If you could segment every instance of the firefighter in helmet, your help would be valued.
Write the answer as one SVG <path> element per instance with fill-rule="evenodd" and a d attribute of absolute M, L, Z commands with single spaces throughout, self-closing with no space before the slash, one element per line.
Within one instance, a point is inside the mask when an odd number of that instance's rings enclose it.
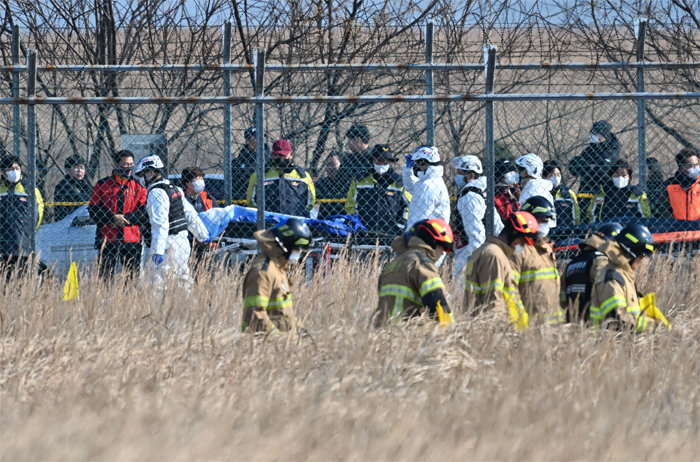
<path fill-rule="evenodd" d="M 589 317 L 590 298 L 592 287 L 596 274 L 602 265 L 606 264 L 607 258 L 601 250 L 604 244 L 619 233 L 622 229 L 622 224 L 615 222 L 601 224 L 596 227 L 591 235 L 579 244 L 579 253 L 566 265 L 561 282 L 561 291 L 560 295 L 562 307 L 566 312 L 567 321 L 572 322 L 581 320 L 588 321 Z"/>
<path fill-rule="evenodd" d="M 490 310 L 497 310 L 499 316 L 503 315 L 505 319 L 509 319 L 518 329 L 526 328 L 528 323 L 528 316 L 523 306 L 518 289 L 515 275 L 510 257 L 524 252 L 526 246 L 531 246 L 539 228 L 537 219 L 530 212 L 518 211 L 511 214 L 506 218 L 503 231 L 497 236 L 489 236 L 484 244 L 475 251 L 467 264 L 465 271 L 466 278 L 464 306 L 465 312 L 475 316 L 482 312 Z"/>
<path fill-rule="evenodd" d="M 378 282 L 379 300 L 373 319 L 374 327 L 379 327 L 391 321 L 421 316 L 425 313 L 439 321 L 441 325 L 453 322 L 452 313 L 445 297 L 445 286 L 437 270 L 436 263 L 445 252 L 452 252 L 454 242 L 452 228 L 441 218 L 419 220 L 404 234 L 395 238 L 391 244 L 398 256 L 387 264 L 384 268 Z"/>
<path fill-rule="evenodd" d="M 605 244 L 601 249 L 608 259 L 598 271 L 592 289 L 590 307 L 590 318 L 596 326 L 632 330 L 636 332 L 642 332 L 652 329 L 656 326 L 656 318 L 647 315 L 644 310 L 635 286 L 635 271 L 645 259 L 654 253 L 654 242 L 652 234 L 645 226 L 638 223 L 631 223 L 625 227 L 612 239 Z"/>
<path fill-rule="evenodd" d="M 556 220 L 555 206 L 542 196 L 532 196 L 523 203 L 522 210 L 530 213 L 537 219 L 539 228 L 531 246 L 526 246 L 524 252 L 511 256 L 520 295 L 526 310 L 531 320 L 537 322 L 543 322 L 551 325 L 565 323 L 565 314 L 560 305 L 560 282 L 552 242 L 547 236 L 551 225 Z"/>
<path fill-rule="evenodd" d="M 244 304 L 242 324 L 242 331 L 260 332 L 291 331 L 295 336 L 298 328 L 302 327 L 298 321 L 294 312 L 290 284 L 287 273 L 290 267 L 298 262 L 302 251 L 310 246 L 312 238 L 309 228 L 301 219 L 289 218 L 286 222 L 267 230 L 261 230 L 254 233 L 260 252 L 253 261 L 244 278 L 243 285 L 243 294 Z"/>

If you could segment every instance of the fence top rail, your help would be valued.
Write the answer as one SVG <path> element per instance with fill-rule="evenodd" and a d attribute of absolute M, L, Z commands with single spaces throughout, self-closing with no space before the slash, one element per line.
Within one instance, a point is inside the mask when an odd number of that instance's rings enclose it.
<path fill-rule="evenodd" d="M 355 64 L 266 64 L 264 68 L 268 71 L 280 72 L 289 71 L 319 71 L 366 70 L 370 71 L 429 70 L 448 71 L 471 70 L 483 70 L 484 63 L 463 64 L 455 63 L 391 63 L 385 64 L 363 63 Z M 134 64 L 112 65 L 84 65 L 80 64 L 58 65 L 48 64 L 36 67 L 40 72 L 85 72 L 90 71 L 113 72 L 146 71 L 213 71 L 250 72 L 255 68 L 252 64 Z M 609 63 L 587 62 L 554 63 L 548 62 L 507 64 L 496 64 L 496 69 L 507 70 L 530 70 L 627 69 L 634 68 L 645 69 L 663 69 L 700 68 L 700 62 L 615 62 Z M 27 65 L 8 65 L 3 67 L 4 72 L 27 72 Z"/>
<path fill-rule="evenodd" d="M 9 97 L 0 98 L 0 104 L 43 105 L 82 104 L 256 104 L 313 103 L 344 103 L 357 104 L 376 103 L 438 102 L 541 101 L 564 100 L 632 100 L 663 99 L 700 99 L 700 92 L 634 92 L 632 93 L 570 93 L 548 94 L 463 94 L 437 95 L 375 95 L 341 96 L 308 95 L 292 96 L 202 96 L 144 97 L 21 97 L 17 98 Z"/>

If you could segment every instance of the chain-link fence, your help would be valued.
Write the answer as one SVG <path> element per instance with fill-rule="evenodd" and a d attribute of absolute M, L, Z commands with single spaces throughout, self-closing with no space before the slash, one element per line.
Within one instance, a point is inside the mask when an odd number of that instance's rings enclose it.
<path fill-rule="evenodd" d="M 253 231 L 276 218 L 261 211 L 314 219 L 320 236 L 343 245 L 351 234 L 353 244 L 387 244 L 421 218 L 443 217 L 458 231 L 458 258 L 465 258 L 490 234 L 499 232 L 504 217 L 534 196 L 544 196 L 557 212 L 551 235 L 557 240 L 581 236 L 592 224 L 614 220 L 648 220 L 658 233 L 679 231 L 679 222 L 700 218 L 697 178 L 700 96 L 687 82 L 700 80 L 698 64 L 646 64 L 495 65 L 474 64 L 290 66 L 266 63 L 261 52 L 255 65 L 37 66 L 36 61 L 3 69 L 2 124 L 3 180 L 0 190 L 1 249 L 8 259 L 40 250 L 47 265 L 79 259 L 96 260 L 101 251 L 104 272 L 120 262 L 127 265 L 142 258 L 141 242 L 152 242 L 156 208 L 148 206 L 147 193 L 128 173 L 145 156 L 158 155 L 163 164 L 162 174 L 182 190 L 159 186 L 161 221 L 172 224 L 166 241 L 194 226 L 174 197 L 181 193 L 196 212 L 234 204 L 259 210 L 239 213 L 223 235 L 227 239 L 250 239 Z M 197 255 L 217 248 L 211 244 L 194 244 Z"/>

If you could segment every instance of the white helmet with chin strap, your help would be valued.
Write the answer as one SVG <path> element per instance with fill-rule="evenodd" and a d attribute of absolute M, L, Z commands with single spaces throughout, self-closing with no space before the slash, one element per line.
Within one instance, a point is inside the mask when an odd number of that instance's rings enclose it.
<path fill-rule="evenodd" d="M 440 158 L 437 147 L 433 146 L 421 146 L 414 151 L 411 157 L 414 162 L 420 160 L 424 160 L 433 165 L 439 164 Z"/>
<path fill-rule="evenodd" d="M 458 170 L 469 171 L 474 172 L 479 175 L 483 174 L 483 169 L 482 164 L 480 160 L 477 156 L 471 155 L 466 155 L 464 156 L 456 157 L 452 159 L 451 164 L 454 168 Z"/>
<path fill-rule="evenodd" d="M 521 156 L 515 160 L 515 164 L 520 168 L 526 171 L 529 177 L 540 179 L 543 171 L 543 162 L 540 157 L 535 154 L 531 153 L 526 154 Z"/>
<path fill-rule="evenodd" d="M 133 175 L 144 187 L 145 179 L 142 174 L 147 170 L 162 171 L 165 167 L 162 161 L 158 155 L 150 155 L 141 159 L 136 166 L 133 171 Z"/>

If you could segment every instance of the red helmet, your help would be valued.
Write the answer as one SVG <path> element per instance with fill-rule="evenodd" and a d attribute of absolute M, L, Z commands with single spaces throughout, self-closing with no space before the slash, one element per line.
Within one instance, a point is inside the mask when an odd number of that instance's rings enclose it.
<path fill-rule="evenodd" d="M 529 244 L 533 243 L 532 239 L 536 234 L 539 228 L 538 220 L 530 213 L 525 211 L 518 211 L 508 215 L 506 226 L 511 228 L 515 233 L 523 236 Z"/>
<path fill-rule="evenodd" d="M 443 247 L 446 252 L 452 252 L 454 245 L 454 238 L 451 226 L 441 218 L 435 218 L 416 222 L 411 228 L 411 232 L 416 236 L 420 238 L 433 248 L 435 248 L 439 245 Z"/>

